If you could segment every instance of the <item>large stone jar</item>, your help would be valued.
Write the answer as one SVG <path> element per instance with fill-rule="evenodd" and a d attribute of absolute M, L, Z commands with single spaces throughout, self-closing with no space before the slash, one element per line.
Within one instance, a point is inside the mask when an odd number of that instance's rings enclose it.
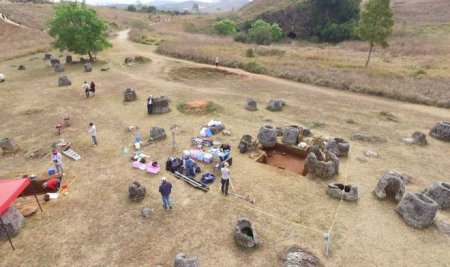
<path fill-rule="evenodd" d="M 298 141 L 298 138 L 302 130 L 299 126 L 293 125 L 291 125 L 284 128 L 283 133 L 283 143 L 294 145 L 297 145 Z"/>
<path fill-rule="evenodd" d="M 421 229 L 431 224 L 433 221 L 438 209 L 438 204 L 432 199 L 420 193 L 412 192 L 405 195 L 396 207 L 396 211 L 401 215 L 407 224 L 413 227 Z"/>
<path fill-rule="evenodd" d="M 271 148 L 275 146 L 277 142 L 277 132 L 276 128 L 270 125 L 265 125 L 260 128 L 257 138 L 259 142 L 262 146 L 267 148 Z"/>

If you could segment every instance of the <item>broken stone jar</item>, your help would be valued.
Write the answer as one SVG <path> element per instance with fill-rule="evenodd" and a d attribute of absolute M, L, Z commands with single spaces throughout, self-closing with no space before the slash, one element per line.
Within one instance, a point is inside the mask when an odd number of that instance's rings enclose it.
<path fill-rule="evenodd" d="M 240 218 L 237 223 L 235 227 L 235 237 L 238 244 L 244 247 L 249 248 L 255 247 L 255 246 L 259 244 L 259 241 L 257 237 L 255 229 L 249 219 L 245 218 Z"/>

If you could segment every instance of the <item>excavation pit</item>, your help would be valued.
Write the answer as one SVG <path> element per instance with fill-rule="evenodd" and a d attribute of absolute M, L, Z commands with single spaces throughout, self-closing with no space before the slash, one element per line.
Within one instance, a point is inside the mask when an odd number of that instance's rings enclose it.
<path fill-rule="evenodd" d="M 43 194 L 52 193 L 53 191 L 48 188 L 44 188 L 43 189 L 42 184 L 46 182 L 50 179 L 53 178 L 57 178 L 61 180 L 61 187 L 62 185 L 62 177 L 61 175 L 57 175 L 51 177 L 41 178 L 34 180 L 30 180 L 30 183 L 24 191 L 23 191 L 21 196 L 33 196 L 34 194 L 39 195 Z"/>
<path fill-rule="evenodd" d="M 266 155 L 263 155 L 259 162 L 265 164 L 285 170 L 299 174 L 304 175 L 304 165 L 307 154 L 306 149 L 301 149 L 290 146 L 277 143 L 274 148 L 262 148 L 266 153 Z"/>

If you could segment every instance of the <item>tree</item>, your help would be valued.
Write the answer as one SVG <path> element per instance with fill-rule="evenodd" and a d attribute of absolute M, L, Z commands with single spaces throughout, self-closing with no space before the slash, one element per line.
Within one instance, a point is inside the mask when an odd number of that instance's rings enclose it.
<path fill-rule="evenodd" d="M 258 44 L 267 45 L 271 44 L 274 41 L 278 41 L 281 39 L 282 35 L 282 31 L 280 27 L 275 23 L 271 25 L 265 21 L 261 19 L 259 19 L 251 24 L 251 26 L 248 32 L 250 39 Z"/>
<path fill-rule="evenodd" d="M 128 5 L 127 7 L 127 11 L 129 11 L 133 12 L 137 11 L 137 8 L 133 5 Z"/>
<path fill-rule="evenodd" d="M 79 54 L 88 54 L 91 62 L 93 60 L 92 51 L 100 51 L 113 46 L 107 39 L 107 26 L 106 22 L 98 18 L 94 9 L 88 7 L 83 3 L 79 4 L 75 3 L 71 3 L 67 4 L 54 5 L 55 12 L 53 17 L 47 22 L 49 27 L 49 35 L 57 39 L 52 44 L 56 49 L 67 50 Z"/>
<path fill-rule="evenodd" d="M 322 41 L 337 42 L 354 37 L 353 32 L 353 27 L 358 19 L 360 10 L 360 0 L 310 0 L 311 8 L 311 16 L 308 24 L 311 35 L 319 36 Z"/>
<path fill-rule="evenodd" d="M 369 51 L 367 60 L 365 66 L 367 69 L 371 55 L 374 44 L 378 44 L 385 48 L 389 47 L 388 46 L 387 38 L 392 34 L 392 28 L 394 24 L 393 13 L 390 7 L 390 0 L 369 0 L 366 4 L 364 9 L 361 14 L 357 30 L 358 35 L 361 39 L 369 42 Z"/>
<path fill-rule="evenodd" d="M 194 12 L 199 12 L 199 4 L 197 3 L 193 3 L 192 10 Z"/>
<path fill-rule="evenodd" d="M 213 24 L 213 29 L 217 34 L 224 35 L 230 35 L 236 33 L 236 25 L 234 21 L 227 19 L 223 19 L 219 21 L 218 21 Z"/>

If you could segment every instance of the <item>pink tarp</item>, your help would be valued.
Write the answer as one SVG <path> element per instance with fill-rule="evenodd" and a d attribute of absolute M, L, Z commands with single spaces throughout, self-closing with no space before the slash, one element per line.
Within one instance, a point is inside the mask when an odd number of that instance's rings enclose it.
<path fill-rule="evenodd" d="M 26 188 L 30 183 L 29 179 L 0 179 L 0 214 L 2 214 L 9 206 Z"/>

